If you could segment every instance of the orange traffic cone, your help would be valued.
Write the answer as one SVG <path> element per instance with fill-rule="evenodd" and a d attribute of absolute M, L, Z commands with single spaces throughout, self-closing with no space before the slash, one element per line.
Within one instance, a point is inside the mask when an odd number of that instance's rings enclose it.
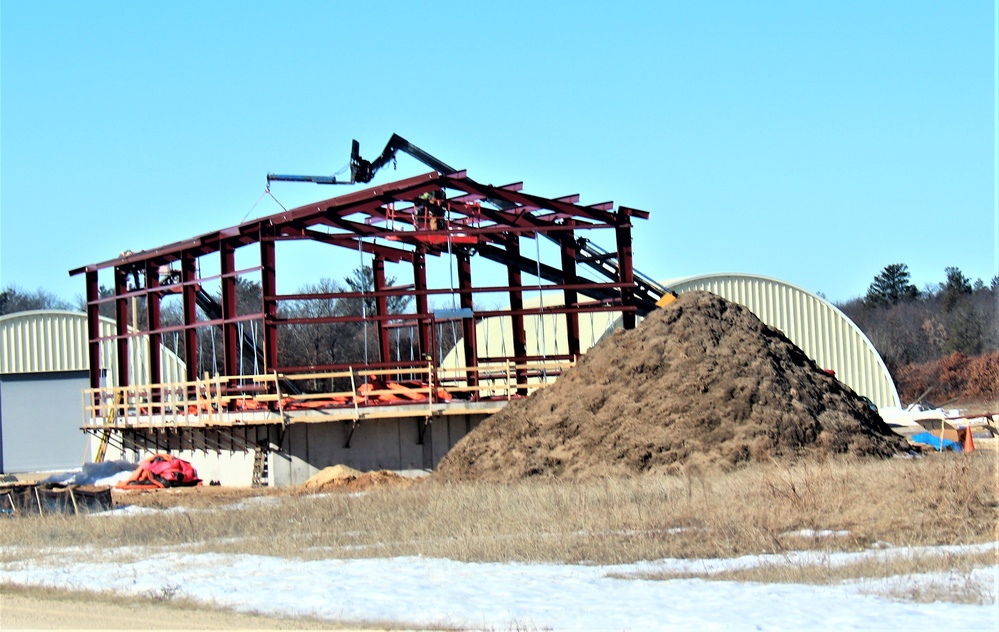
<path fill-rule="evenodd" d="M 972 453 L 975 449 L 972 434 L 972 428 L 968 425 L 965 429 L 965 435 L 963 449 L 965 453 Z"/>

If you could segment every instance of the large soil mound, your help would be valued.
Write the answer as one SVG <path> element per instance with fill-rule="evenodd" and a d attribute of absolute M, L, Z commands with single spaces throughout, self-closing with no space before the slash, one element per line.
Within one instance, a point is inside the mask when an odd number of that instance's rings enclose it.
<path fill-rule="evenodd" d="M 764 324 L 746 308 L 706 292 L 688 292 L 667 308 L 655 311 L 634 330 L 618 332 L 595 347 L 553 385 L 506 407 L 460 441 L 440 463 L 434 477 L 450 480 L 468 479 L 506 481 L 534 476 L 578 479 L 646 473 L 673 473 L 690 466 L 731 468 L 754 461 L 815 457 L 836 453 L 887 457 L 907 446 L 854 392 L 823 372 L 779 331 Z"/>

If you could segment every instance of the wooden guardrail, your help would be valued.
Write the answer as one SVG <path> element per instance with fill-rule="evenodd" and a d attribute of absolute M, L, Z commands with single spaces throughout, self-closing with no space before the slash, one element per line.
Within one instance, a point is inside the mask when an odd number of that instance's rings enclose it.
<path fill-rule="evenodd" d="M 278 413 L 283 423 L 285 412 L 293 409 L 330 408 L 353 410 L 355 419 L 360 417 L 362 408 L 386 405 L 385 396 L 400 397 L 400 388 L 378 388 L 403 373 L 412 379 L 403 390 L 412 405 L 427 404 L 427 415 L 433 414 L 433 406 L 448 400 L 437 389 L 443 389 L 457 404 L 469 401 L 506 400 L 544 388 L 575 363 L 563 361 L 518 363 L 493 363 L 474 367 L 460 366 L 443 368 L 430 365 L 418 368 L 341 371 L 294 374 L 263 374 L 232 376 L 206 376 L 202 379 L 120 387 L 112 386 L 83 389 L 84 428 L 115 428 L 138 424 L 180 426 L 199 426 L 237 423 L 255 413 Z M 282 382 L 327 381 L 331 384 L 338 380 L 349 381 L 351 390 L 291 394 L 281 391 Z M 525 384 L 517 383 L 518 375 L 527 380 Z"/>

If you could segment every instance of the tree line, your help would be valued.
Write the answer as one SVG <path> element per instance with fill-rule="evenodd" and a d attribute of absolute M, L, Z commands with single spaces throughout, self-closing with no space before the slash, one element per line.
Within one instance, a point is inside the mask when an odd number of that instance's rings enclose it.
<path fill-rule="evenodd" d="M 945 278 L 942 282 L 919 289 L 912 284 L 908 267 L 903 262 L 886 266 L 873 280 L 864 296 L 837 305 L 867 336 L 881 355 L 893 376 L 901 366 L 938 360 L 956 353 L 968 356 L 975 356 L 999 350 L 999 318 L 997 314 L 999 295 L 999 275 L 986 284 L 980 279 L 973 282 L 956 267 L 944 268 Z"/>

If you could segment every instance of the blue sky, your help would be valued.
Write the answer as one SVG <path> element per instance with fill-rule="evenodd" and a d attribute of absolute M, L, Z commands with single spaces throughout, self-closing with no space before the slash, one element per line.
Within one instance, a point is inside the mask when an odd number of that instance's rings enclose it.
<path fill-rule="evenodd" d="M 995 0 L 841 2 L 685 2 L 537 4 L 266 2 L 34 2 L 6 0 L 0 6 L 0 123 L 2 127 L 0 210 L 0 284 L 45 289 L 71 301 L 84 292 L 83 277 L 68 277 L 69 269 L 191 237 L 281 209 L 268 197 L 255 206 L 268 172 L 331 174 L 346 164 L 351 138 L 361 141 L 362 155 L 374 157 L 395 132 L 484 183 L 525 182 L 524 191 L 548 196 L 579 193 L 584 204 L 609 200 L 653 213 L 635 232 L 636 267 L 658 279 L 712 272 L 749 272 L 782 279 L 838 301 L 861 295 L 884 265 L 906 262 L 918 287 L 944 280 L 944 267 L 957 265 L 971 280 L 999 275 L 995 132 Z M 357 260 L 279 260 L 281 291 L 326 277 L 341 278 Z M 274 184 L 273 194 L 288 207 L 350 191 L 346 187 Z M 376 183 L 427 171 L 425 166 L 403 157 L 397 171 L 383 170 Z"/>

